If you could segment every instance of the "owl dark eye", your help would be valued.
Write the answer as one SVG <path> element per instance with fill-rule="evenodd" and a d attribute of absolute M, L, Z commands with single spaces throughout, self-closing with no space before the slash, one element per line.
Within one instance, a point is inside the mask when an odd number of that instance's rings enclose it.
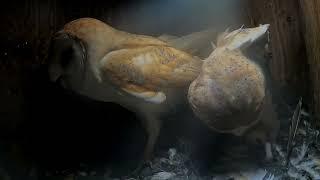
<path fill-rule="evenodd" d="M 61 54 L 60 64 L 62 68 L 66 68 L 71 62 L 73 55 L 73 50 L 72 48 L 68 48 L 64 50 Z"/>

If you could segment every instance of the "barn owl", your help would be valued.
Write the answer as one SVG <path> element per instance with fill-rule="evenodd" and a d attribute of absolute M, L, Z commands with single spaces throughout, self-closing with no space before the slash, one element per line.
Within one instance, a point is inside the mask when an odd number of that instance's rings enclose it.
<path fill-rule="evenodd" d="M 89 18 L 81 18 L 68 23 L 58 32 L 53 36 L 49 52 L 49 74 L 52 81 L 58 81 L 66 88 L 81 94 L 97 100 L 117 103 L 134 112 L 139 116 L 145 128 L 148 137 L 144 152 L 144 160 L 150 160 L 156 142 L 160 131 L 161 123 L 161 116 L 182 104 L 187 104 L 187 93 L 190 83 L 197 77 L 200 72 L 202 60 L 171 46 L 165 42 L 153 37 L 133 34 L 118 30 L 97 19 Z"/>
<path fill-rule="evenodd" d="M 188 93 L 188 99 L 192 109 L 198 118 L 213 130 L 222 133 L 230 133 L 237 136 L 243 136 L 252 141 L 262 141 L 265 145 L 267 159 L 272 159 L 271 145 L 274 141 L 279 128 L 279 124 L 273 107 L 270 94 L 266 89 L 265 76 L 260 66 L 243 54 L 242 50 L 249 48 L 251 44 L 265 34 L 268 29 L 269 25 L 262 25 L 255 28 L 249 28 L 245 29 L 241 28 L 230 33 L 226 32 L 221 34 L 218 38 L 217 47 L 204 62 L 202 66 L 201 72 L 197 78 L 191 83 Z"/>

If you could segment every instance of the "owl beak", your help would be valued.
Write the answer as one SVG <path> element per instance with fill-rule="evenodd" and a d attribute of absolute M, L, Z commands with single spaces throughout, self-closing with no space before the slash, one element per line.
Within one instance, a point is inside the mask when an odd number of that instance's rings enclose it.
<path fill-rule="evenodd" d="M 53 82 L 57 82 L 61 79 L 62 75 L 62 71 L 60 67 L 59 69 L 59 66 L 55 64 L 51 65 L 50 64 L 48 71 L 50 80 Z"/>

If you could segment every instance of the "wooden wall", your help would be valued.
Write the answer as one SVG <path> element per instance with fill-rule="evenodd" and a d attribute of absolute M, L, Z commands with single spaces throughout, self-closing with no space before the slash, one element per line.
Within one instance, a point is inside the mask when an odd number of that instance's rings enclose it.
<path fill-rule="evenodd" d="M 308 87 L 308 83 L 306 79 L 308 75 L 307 71 L 308 67 L 306 59 L 304 40 L 301 27 L 302 27 L 300 8 L 298 0 L 261 0 L 257 1 L 253 0 L 249 0 L 249 8 L 251 21 L 254 26 L 266 23 L 270 24 L 270 36 L 272 57 L 269 64 L 273 78 L 279 85 L 292 87 L 300 93 L 306 95 Z"/>
<path fill-rule="evenodd" d="M 273 58 L 270 63 L 270 67 L 273 77 L 279 84 L 291 86 L 291 91 L 297 90 L 301 94 L 305 96 L 304 100 L 308 102 L 311 108 L 310 109 L 319 125 L 320 123 L 320 67 L 320 38 L 319 34 L 320 30 L 320 1 L 316 0 L 260 0 L 262 1 L 249 0 L 249 8 L 251 13 L 252 23 L 256 25 L 260 23 L 271 23 L 271 42 Z"/>
<path fill-rule="evenodd" d="M 302 29 L 303 27 L 304 36 L 308 57 L 308 63 L 310 67 L 309 78 L 311 83 L 310 85 L 311 89 L 310 93 L 312 98 L 312 102 L 317 119 L 320 120 L 320 34 L 319 36 L 320 28 L 320 1 L 316 0 L 299 0 L 302 11 L 303 24 Z"/>

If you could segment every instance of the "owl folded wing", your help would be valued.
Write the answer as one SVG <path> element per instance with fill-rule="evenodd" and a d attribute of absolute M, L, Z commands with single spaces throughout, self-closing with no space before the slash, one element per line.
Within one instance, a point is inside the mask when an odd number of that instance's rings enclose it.
<path fill-rule="evenodd" d="M 163 103 L 166 99 L 165 90 L 188 86 L 199 74 L 202 63 L 202 61 L 188 54 L 168 46 L 147 46 L 143 47 L 123 49 L 114 51 L 106 55 L 100 62 L 99 67 L 102 79 L 108 79 L 114 85 L 126 92 L 145 101 L 156 103 Z"/>

